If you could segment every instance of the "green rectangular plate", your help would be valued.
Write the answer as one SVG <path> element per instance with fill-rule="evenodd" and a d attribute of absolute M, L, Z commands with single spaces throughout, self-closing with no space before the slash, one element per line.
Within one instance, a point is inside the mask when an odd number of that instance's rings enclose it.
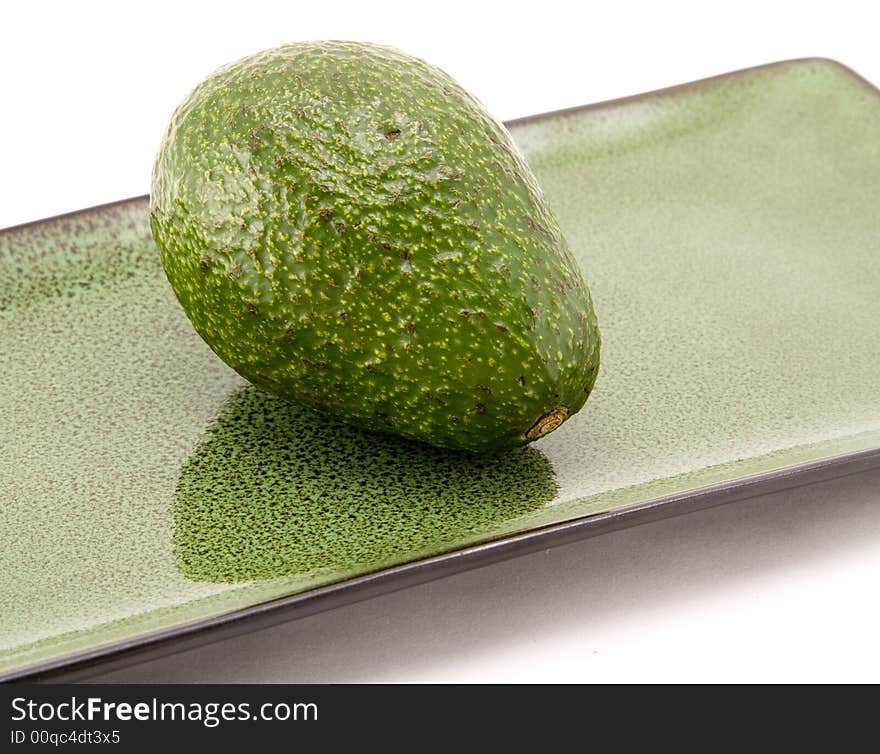
<path fill-rule="evenodd" d="M 226 633 L 246 630 L 551 544 L 768 490 L 858 470 L 880 462 L 880 93 L 846 68 L 826 60 L 802 60 L 766 66 L 641 96 L 512 122 L 511 132 L 531 164 L 591 284 L 603 334 L 603 364 L 595 393 L 582 413 L 525 451 L 479 460 L 353 430 L 250 389 L 192 331 L 165 280 L 149 235 L 147 199 L 134 199 L 0 232 L 0 677 L 22 677 L 167 651 Z"/>

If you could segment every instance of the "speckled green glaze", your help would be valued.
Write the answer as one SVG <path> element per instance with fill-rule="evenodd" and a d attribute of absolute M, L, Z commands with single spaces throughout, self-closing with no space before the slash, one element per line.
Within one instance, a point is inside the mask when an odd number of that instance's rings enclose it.
<path fill-rule="evenodd" d="M 152 228 L 169 280 L 194 327 L 225 362 L 256 386 L 353 423 L 442 446 L 482 452 L 524 444 L 547 433 L 582 408 L 597 378 L 600 341 L 589 290 L 533 175 L 503 127 L 448 75 L 426 62 L 390 48 L 361 43 L 328 41 L 292 44 L 259 53 L 223 67 L 194 89 L 173 115 L 154 166 L 151 199 Z"/>
<path fill-rule="evenodd" d="M 316 436 L 301 415 L 255 393 L 198 338 L 173 298 L 150 240 L 146 200 L 128 202 L 3 232 L 0 245 L 0 668 L 9 669 L 212 615 L 463 545 L 766 470 L 880 445 L 880 337 L 880 95 L 845 69 L 825 61 L 803 61 L 758 69 L 669 91 L 515 125 L 511 128 L 574 250 L 589 250 L 590 280 L 604 335 L 603 369 L 586 409 L 500 470 L 522 490 L 505 491 L 478 458 L 456 463 L 443 455 L 435 472 L 451 490 L 409 489 L 434 452 L 375 435 Z M 272 424 L 285 413 L 316 440 L 313 451 L 284 456 L 286 425 Z M 325 519 L 329 528 L 295 547 L 289 515 L 303 514 L 312 528 Z M 409 501 L 426 504 L 432 518 L 409 529 L 399 518 Z M 368 479 L 356 462 L 383 457 L 390 471 Z M 470 491 L 486 496 L 471 513 L 452 502 Z M 247 532 L 223 527 L 250 517 L 266 526 Z M 227 447 L 244 454 L 233 483 Z M 307 491 L 321 491 L 331 508 L 327 519 Z M 352 470 L 334 451 L 359 450 Z M 256 505 L 271 496 L 280 516 Z M 227 494 L 234 482 L 241 507 Z M 397 531 L 412 549 L 398 549 Z M 229 562 L 233 547 L 247 555 Z"/>

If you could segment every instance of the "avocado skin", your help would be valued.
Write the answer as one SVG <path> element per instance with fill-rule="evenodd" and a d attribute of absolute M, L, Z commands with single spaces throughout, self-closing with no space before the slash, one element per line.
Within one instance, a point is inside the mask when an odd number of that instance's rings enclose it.
<path fill-rule="evenodd" d="M 361 426 L 452 448 L 483 451 L 523 445 L 541 434 L 532 427 L 554 410 L 550 430 L 583 407 L 598 374 L 600 338 L 589 290 L 531 172 L 506 132 L 472 96 L 439 69 L 393 49 L 355 42 L 291 43 L 221 67 L 188 96 L 172 116 L 153 168 L 150 223 L 166 274 L 191 324 L 222 360 L 257 387 Z"/>

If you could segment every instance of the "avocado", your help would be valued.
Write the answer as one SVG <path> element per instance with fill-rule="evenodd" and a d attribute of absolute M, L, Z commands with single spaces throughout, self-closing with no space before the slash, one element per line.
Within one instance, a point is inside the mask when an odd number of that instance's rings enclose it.
<path fill-rule="evenodd" d="M 219 69 L 191 93 L 173 114 L 153 167 L 150 224 L 168 280 L 195 329 L 221 359 L 258 388 L 361 426 L 448 447 L 480 452 L 523 445 L 555 429 L 584 405 L 598 373 L 600 338 L 589 290 L 533 175 L 505 130 L 472 95 L 436 67 L 393 49 L 363 43 L 331 41 L 287 45 L 255 54 Z"/>

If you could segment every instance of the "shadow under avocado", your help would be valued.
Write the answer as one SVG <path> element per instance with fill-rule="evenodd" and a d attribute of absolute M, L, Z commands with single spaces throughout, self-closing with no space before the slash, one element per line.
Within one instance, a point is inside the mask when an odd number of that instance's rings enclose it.
<path fill-rule="evenodd" d="M 539 508 L 553 499 L 558 490 L 549 461 L 532 447 L 477 457 L 364 431 L 276 398 L 249 386 L 232 395 L 180 472 L 173 506 L 175 554 L 179 568 L 188 578 L 199 581 L 234 582 L 327 571 L 372 570 L 396 560 L 400 561 L 484 538 L 502 522 Z"/>

